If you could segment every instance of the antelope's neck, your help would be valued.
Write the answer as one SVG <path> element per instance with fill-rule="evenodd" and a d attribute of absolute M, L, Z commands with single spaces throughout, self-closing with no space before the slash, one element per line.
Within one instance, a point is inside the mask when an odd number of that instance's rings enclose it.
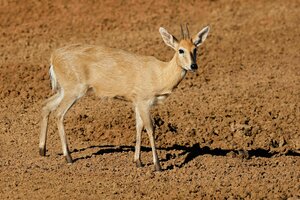
<path fill-rule="evenodd" d="M 163 65 L 162 70 L 160 79 L 161 93 L 170 94 L 175 87 L 180 83 L 185 76 L 187 71 L 177 64 L 177 60 L 176 53 L 170 62 L 168 62 L 164 63 L 164 67 Z"/>

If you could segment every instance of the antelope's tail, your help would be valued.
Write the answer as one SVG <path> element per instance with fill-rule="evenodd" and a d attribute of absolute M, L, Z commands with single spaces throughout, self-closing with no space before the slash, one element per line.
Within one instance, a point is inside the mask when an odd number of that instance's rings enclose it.
<path fill-rule="evenodd" d="M 49 71 L 51 83 L 52 90 L 54 91 L 58 90 L 56 89 L 58 88 L 56 75 L 54 71 L 53 65 L 51 63 Z"/>

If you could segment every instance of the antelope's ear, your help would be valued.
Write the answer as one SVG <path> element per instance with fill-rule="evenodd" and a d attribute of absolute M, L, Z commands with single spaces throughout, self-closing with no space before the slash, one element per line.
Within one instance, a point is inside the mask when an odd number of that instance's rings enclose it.
<path fill-rule="evenodd" d="M 165 44 L 169 46 L 175 50 L 176 50 L 176 49 L 178 45 L 178 40 L 172 35 L 167 32 L 167 30 L 162 27 L 160 27 L 159 30 L 160 33 L 164 42 L 165 42 Z"/>
<path fill-rule="evenodd" d="M 204 28 L 197 34 L 193 37 L 193 41 L 194 45 L 198 47 L 199 46 L 204 42 L 207 37 L 208 33 L 210 29 L 209 26 L 207 26 Z"/>

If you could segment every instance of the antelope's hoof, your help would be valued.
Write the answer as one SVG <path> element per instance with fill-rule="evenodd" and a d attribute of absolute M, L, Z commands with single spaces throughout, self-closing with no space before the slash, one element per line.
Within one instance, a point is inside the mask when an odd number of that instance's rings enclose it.
<path fill-rule="evenodd" d="M 155 163 L 155 171 L 159 172 L 163 170 L 162 169 L 159 163 Z"/>
<path fill-rule="evenodd" d="M 44 148 L 39 148 L 39 152 L 40 156 L 46 156 L 46 149 Z"/>
<path fill-rule="evenodd" d="M 138 161 L 135 161 L 137 167 L 139 168 L 143 167 L 143 166 L 140 160 L 136 160 Z"/>
<path fill-rule="evenodd" d="M 66 155 L 68 156 L 65 156 L 67 163 L 71 163 L 69 164 L 73 163 L 73 160 L 71 156 L 70 155 Z"/>

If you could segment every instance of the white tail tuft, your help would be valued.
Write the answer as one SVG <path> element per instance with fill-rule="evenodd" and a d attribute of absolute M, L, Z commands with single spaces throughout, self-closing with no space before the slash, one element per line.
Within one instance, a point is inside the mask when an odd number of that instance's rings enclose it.
<path fill-rule="evenodd" d="M 55 91 L 57 88 L 57 81 L 55 73 L 53 67 L 52 63 L 51 65 L 49 71 L 51 83 L 52 90 Z"/>

